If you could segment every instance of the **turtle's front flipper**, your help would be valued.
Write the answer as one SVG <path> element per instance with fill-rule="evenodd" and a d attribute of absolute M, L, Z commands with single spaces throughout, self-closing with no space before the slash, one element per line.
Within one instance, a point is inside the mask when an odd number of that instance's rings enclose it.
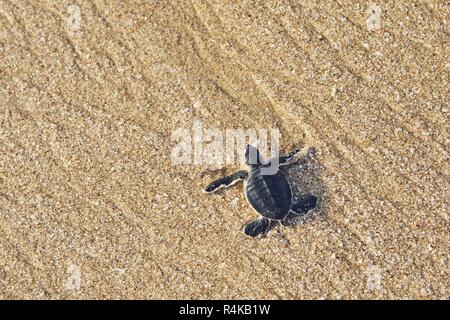
<path fill-rule="evenodd" d="M 223 188 L 225 188 L 233 185 L 238 181 L 246 179 L 248 176 L 248 172 L 244 170 L 237 172 L 233 174 L 216 180 L 210 183 L 204 190 L 204 192 L 210 193 L 215 192 Z"/>
<path fill-rule="evenodd" d="M 244 227 L 244 231 L 246 235 L 253 237 L 255 237 L 259 235 L 263 235 L 267 233 L 268 232 L 270 228 L 271 222 L 269 219 L 265 218 L 260 218 L 249 223 Z"/>
<path fill-rule="evenodd" d="M 274 162 L 274 160 L 278 160 L 278 165 L 280 166 L 284 166 L 289 165 L 294 163 L 300 151 L 299 149 L 295 149 L 287 154 L 280 156 L 281 157 L 271 159 L 270 163 Z"/>
<path fill-rule="evenodd" d="M 279 164 L 282 165 L 287 165 L 293 163 L 295 159 L 300 152 L 300 150 L 298 149 L 294 149 L 296 150 L 293 150 L 287 154 L 280 157 L 279 160 Z"/>
<path fill-rule="evenodd" d="M 311 209 L 315 208 L 317 202 L 317 198 L 313 195 L 306 195 L 294 200 L 290 211 L 298 215 L 302 215 L 307 213 Z"/>

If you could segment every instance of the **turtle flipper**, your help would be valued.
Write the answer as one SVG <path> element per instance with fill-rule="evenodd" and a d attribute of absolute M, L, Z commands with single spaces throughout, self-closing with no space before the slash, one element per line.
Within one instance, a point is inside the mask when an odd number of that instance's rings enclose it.
<path fill-rule="evenodd" d="M 279 158 L 279 165 L 287 165 L 292 164 L 300 152 L 300 150 L 298 149 L 294 149 L 296 150 L 293 150 L 287 154 L 280 157 Z"/>
<path fill-rule="evenodd" d="M 219 190 L 219 189 L 226 188 L 233 185 L 238 181 L 246 179 L 248 175 L 248 172 L 244 170 L 235 173 L 231 175 L 223 177 L 212 182 L 204 189 L 204 192 L 209 193 L 215 192 Z"/>
<path fill-rule="evenodd" d="M 300 149 L 295 149 L 288 153 L 277 158 L 272 158 L 269 163 L 270 164 L 276 161 L 277 161 L 279 166 L 287 166 L 292 164 L 296 162 L 297 158 L 300 153 Z"/>
<path fill-rule="evenodd" d="M 316 207 L 317 199 L 314 195 L 309 194 L 311 195 L 306 195 L 294 200 L 292 205 L 291 210 L 294 214 L 301 215 L 305 214 L 310 210 Z"/>
<path fill-rule="evenodd" d="M 271 223 L 270 219 L 265 218 L 261 218 L 248 223 L 244 228 L 244 233 L 249 236 L 254 237 L 265 234 L 269 231 Z"/>

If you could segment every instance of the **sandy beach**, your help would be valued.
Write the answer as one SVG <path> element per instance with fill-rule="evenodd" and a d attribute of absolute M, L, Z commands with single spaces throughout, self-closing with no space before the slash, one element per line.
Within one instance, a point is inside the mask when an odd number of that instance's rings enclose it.
<path fill-rule="evenodd" d="M 0 299 L 449 299 L 449 130 L 450 13 L 447 1 L 163 1 L 0 1 Z M 258 216 L 246 202 L 241 183 L 212 196 L 201 192 L 209 182 L 239 169 L 239 165 L 178 164 L 172 163 L 173 133 L 180 128 L 191 130 L 196 122 L 224 133 L 228 129 L 279 129 L 281 152 L 302 148 L 301 161 L 285 170 L 296 194 L 312 193 L 318 197 L 318 207 L 291 227 L 277 226 L 262 238 L 250 238 L 241 231 L 244 225 Z"/>

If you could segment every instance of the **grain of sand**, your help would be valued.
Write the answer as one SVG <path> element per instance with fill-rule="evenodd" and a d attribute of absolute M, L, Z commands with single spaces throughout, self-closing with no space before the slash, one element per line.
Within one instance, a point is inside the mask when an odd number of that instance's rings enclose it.
<path fill-rule="evenodd" d="M 110 1 L 0 1 L 0 298 L 286 298 L 396 298 L 449 299 L 448 144 L 449 9 L 447 1 L 271 1 L 267 2 L 177 1 L 114 2 Z M 224 172 L 234 172 L 238 166 L 228 166 L 222 173 L 207 165 L 173 165 L 171 133 L 179 127 L 190 128 L 196 120 L 211 128 L 279 128 L 283 152 L 295 147 L 314 148 L 304 161 L 287 171 L 297 192 L 314 192 L 321 201 L 311 217 L 292 228 L 277 227 L 262 239 L 250 239 L 242 233 L 242 225 L 256 217 L 245 201 L 241 186 L 213 196 L 200 193 L 201 188 Z"/>

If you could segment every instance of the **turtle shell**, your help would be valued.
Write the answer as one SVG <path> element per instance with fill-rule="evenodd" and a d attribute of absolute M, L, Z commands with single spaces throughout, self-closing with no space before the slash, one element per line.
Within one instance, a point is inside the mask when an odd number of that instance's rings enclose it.
<path fill-rule="evenodd" d="M 284 220 L 291 208 L 292 202 L 292 191 L 289 183 L 283 174 L 279 170 L 276 174 L 270 175 L 262 175 L 260 170 L 252 171 L 247 181 L 245 193 L 248 201 L 253 208 L 264 217 L 274 220 Z"/>

